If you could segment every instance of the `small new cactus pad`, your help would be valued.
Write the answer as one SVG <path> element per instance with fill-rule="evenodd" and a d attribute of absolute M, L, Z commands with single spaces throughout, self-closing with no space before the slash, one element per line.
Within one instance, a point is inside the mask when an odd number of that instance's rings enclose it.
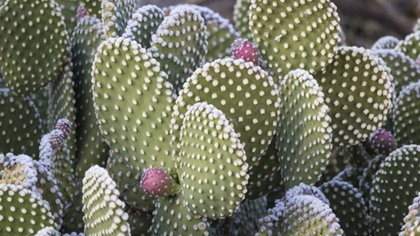
<path fill-rule="evenodd" d="M 1 106 L 0 119 L 0 126 L 2 131 L 0 133 L 0 153 L 6 153 L 10 152 L 22 154 L 26 154 L 34 158 L 38 158 L 38 147 L 39 141 L 42 135 L 42 121 L 36 108 L 33 103 L 29 98 L 20 96 L 7 88 L 0 88 L 0 102 Z"/>
<path fill-rule="evenodd" d="M 189 107 L 197 102 L 206 102 L 213 105 L 222 111 L 228 119 L 232 121 L 235 130 L 240 136 L 240 140 L 244 144 L 244 148 L 250 168 L 261 158 L 271 141 L 274 134 L 279 114 L 279 99 L 277 86 L 273 81 L 272 77 L 258 66 L 254 66 L 251 62 L 245 62 L 242 60 L 235 60 L 231 58 L 223 58 L 203 65 L 202 68 L 197 69 L 184 85 L 184 87 L 177 99 L 171 123 L 171 129 L 174 145 L 180 145 L 177 141 L 179 131 L 185 114 Z"/>
<path fill-rule="evenodd" d="M 236 28 L 239 32 L 240 33 L 240 37 L 245 38 L 252 39 L 252 33 L 249 27 L 249 9 L 251 5 L 252 0 L 237 0 L 234 6 L 233 15 L 233 21 Z"/>
<path fill-rule="evenodd" d="M 370 142 L 374 151 L 375 151 L 375 154 L 382 154 L 387 156 L 388 155 L 397 148 L 397 144 L 395 139 L 391 132 L 388 131 L 382 128 L 377 129 L 370 138 Z"/>
<path fill-rule="evenodd" d="M 101 18 L 102 9 L 101 6 L 102 0 L 80 0 L 80 1 L 83 5 L 83 6 L 86 10 L 88 14 L 89 15 L 93 17 L 100 18 Z"/>
<path fill-rule="evenodd" d="M 2 36 L 0 46 L 0 70 L 3 71 L 7 87 L 19 94 L 25 96 L 31 93 L 42 89 L 59 76 L 61 70 L 70 54 L 69 41 L 63 17 L 60 8 L 55 1 L 51 0 L 42 1 L 20 0 L 8 0 L 0 9 L 0 33 Z M 18 13 L 19 17 L 15 17 Z"/>
<path fill-rule="evenodd" d="M 384 36 L 380 38 L 372 45 L 371 49 L 373 50 L 388 49 L 394 49 L 400 41 L 399 39 L 394 36 Z"/>
<path fill-rule="evenodd" d="M 244 199 L 246 191 L 246 186 L 249 176 L 247 172 L 248 168 L 247 158 L 238 134 L 235 131 L 233 125 L 223 113 L 212 105 L 204 103 L 197 103 L 190 107 L 186 113 L 181 128 L 179 160 L 177 168 L 185 206 L 194 214 L 200 215 L 214 219 L 223 218 L 232 215 L 235 210 L 239 207 L 240 202 Z"/>
<path fill-rule="evenodd" d="M 168 196 L 174 195 L 180 192 L 180 187 L 171 176 L 162 169 L 156 168 L 149 168 L 144 171 L 142 178 L 140 182 L 141 187 L 150 195 L 159 197 Z"/>
<path fill-rule="evenodd" d="M 85 227 L 85 234 L 90 235 L 131 235 L 130 231 L 130 227 L 127 222 L 129 215 L 124 211 L 125 203 L 118 198 L 120 194 L 116 188 L 116 184 L 110 177 L 105 169 L 95 165 L 87 171 L 83 180 L 83 207 Z"/>
<path fill-rule="evenodd" d="M 38 231 L 35 235 L 36 236 L 61 236 L 61 233 L 57 230 L 54 228 L 50 226 L 46 227 Z"/>
<path fill-rule="evenodd" d="M 277 131 L 277 146 L 284 183 L 287 189 L 288 189 L 300 183 L 313 184 L 318 180 L 324 170 L 330 154 L 332 135 L 332 130 L 330 126 L 331 120 L 328 114 L 329 110 L 324 101 L 324 94 L 320 89 L 316 80 L 308 72 L 298 69 L 289 72 L 284 78 L 280 86 L 280 116 Z"/>
<path fill-rule="evenodd" d="M 106 37 L 110 38 L 111 37 L 118 37 L 122 35 L 127 25 L 128 20 L 130 19 L 131 15 L 135 10 L 136 6 L 135 0 L 102 0 L 101 5 L 102 13 L 101 11 L 101 16 Z"/>
<path fill-rule="evenodd" d="M 250 8 L 250 21 L 249 25 L 253 35 L 254 43 L 258 44 L 263 59 L 267 61 L 268 65 L 278 76 L 283 77 L 291 70 L 301 68 L 313 73 L 324 67 L 329 63 L 336 52 L 338 44 L 340 40 L 339 34 L 340 30 L 339 23 L 339 18 L 334 4 L 328 0 L 316 1 L 302 1 L 294 0 L 290 1 L 278 0 L 269 1 L 261 0 L 252 0 Z"/>
<path fill-rule="evenodd" d="M 401 40 L 395 48 L 396 51 L 398 51 L 402 52 L 408 56 L 415 60 L 419 57 L 420 51 L 420 31 L 418 31 L 412 33 L 408 35 L 402 40 Z"/>
<path fill-rule="evenodd" d="M 314 76 L 318 81 L 322 91 L 325 95 L 325 101 L 330 109 L 329 114 L 332 119 L 331 125 L 333 129 L 333 144 L 336 146 L 348 146 L 357 144 L 365 140 L 376 130 L 381 126 L 385 119 L 391 105 L 393 89 L 392 82 L 392 77 L 383 60 L 373 55 L 371 51 L 356 47 L 340 47 L 337 54 L 333 57 L 333 62 L 325 67 Z"/>
<path fill-rule="evenodd" d="M 147 5 L 137 9 L 133 14 L 128 22 L 122 37 L 127 37 L 138 42 L 144 48 L 148 48 L 151 46 L 152 36 L 157 30 L 159 26 L 162 22 L 165 16 L 162 10 L 158 7 L 154 5 Z"/>
<path fill-rule="evenodd" d="M 71 126 L 75 127 L 75 92 L 73 89 L 73 80 L 72 82 L 73 75 L 72 71 L 73 65 L 69 59 L 58 78 L 51 83 L 50 94 L 49 106 L 48 111 L 48 126 L 49 130 L 53 130 L 56 125 L 58 120 L 65 118 L 70 122 Z M 76 139 L 76 133 L 74 128 L 68 136 L 66 142 L 70 151 L 71 158 L 75 156 L 76 147 L 75 143 Z"/>
<path fill-rule="evenodd" d="M 408 208 L 408 213 L 404 218 L 404 224 L 401 230 L 402 230 L 399 234 L 399 236 L 418 235 L 420 232 L 420 216 L 419 212 L 420 202 L 420 194 L 419 192 L 415 198 L 414 198 L 412 203 Z"/>
<path fill-rule="evenodd" d="M 282 201 L 286 203 L 291 199 L 296 196 L 301 195 L 307 195 L 315 197 L 323 202 L 328 205 L 330 204 L 328 199 L 327 199 L 323 193 L 319 188 L 314 186 L 302 183 L 288 190 L 285 194 L 281 199 Z"/>
<path fill-rule="evenodd" d="M 324 184 L 320 186 L 320 190 L 325 194 L 325 196 L 330 202 L 329 206 L 331 207 L 333 211 L 339 219 L 340 225 L 344 232 L 346 236 L 357 235 L 370 235 L 370 217 L 365 202 L 357 188 L 353 187 L 350 183 L 338 181 L 333 180 Z"/>
<path fill-rule="evenodd" d="M 413 199 L 420 190 L 420 175 L 418 168 L 420 161 L 420 145 L 406 145 L 391 153 L 381 164 L 379 170 L 377 171 L 373 180 L 370 195 L 370 210 L 372 218 L 372 224 L 375 235 L 396 235 L 400 230 L 403 224 L 402 220 L 406 213 L 408 207 L 412 202 Z"/>
<path fill-rule="evenodd" d="M 50 226 L 57 229 L 58 225 L 55 223 L 54 218 L 50 211 L 50 207 L 48 203 L 42 199 L 39 195 L 19 185 L 0 184 L 0 203 L 1 201 L 0 210 L 0 225 L 1 223 L 0 232 L 1 235 L 14 235 L 18 236 L 35 235 L 40 230 L 46 227 Z"/>
<path fill-rule="evenodd" d="M 94 60 L 92 72 L 93 96 L 97 118 L 103 135 L 117 156 L 124 161 L 115 164 L 129 165 L 141 172 L 150 166 L 169 170 L 174 164 L 171 158 L 172 147 L 170 146 L 169 125 L 173 102 L 171 85 L 167 81 L 167 75 L 160 70 L 159 63 L 136 42 L 128 38 L 109 38 L 99 46 Z"/>
<path fill-rule="evenodd" d="M 394 136 L 397 141 L 398 146 L 400 147 L 407 144 L 420 144 L 420 135 L 419 137 L 420 126 L 416 124 L 419 122 L 420 94 L 420 82 L 412 83 L 404 88 L 396 99 L 393 108 L 392 113 L 394 124 Z"/>
<path fill-rule="evenodd" d="M 202 63 L 207 52 L 207 35 L 206 28 L 204 24 L 204 20 L 200 13 L 193 8 L 182 5 L 173 9 L 168 16 L 167 15 L 153 36 L 151 46 L 148 50 L 160 63 L 161 70 L 167 72 L 170 83 L 173 85 L 175 93 L 179 91 L 186 80 Z"/>
<path fill-rule="evenodd" d="M 415 60 L 401 52 L 396 51 L 392 49 L 380 49 L 373 51 L 373 54 L 382 58 L 386 64 L 391 70 L 390 73 L 393 77 L 393 84 L 395 85 L 394 92 L 397 96 L 402 89 L 402 88 L 408 85 L 412 82 L 418 81 L 420 77 L 420 65 L 416 64 Z"/>
<path fill-rule="evenodd" d="M 232 43 L 231 48 L 232 53 L 235 59 L 242 59 L 247 62 L 251 62 L 258 67 L 259 63 L 259 55 L 258 48 L 252 44 L 253 43 L 247 40 L 248 39 L 238 38 Z"/>
<path fill-rule="evenodd" d="M 277 201 L 275 207 L 268 210 L 267 214 L 264 218 L 260 219 L 260 227 L 259 231 L 256 235 L 260 236 L 281 235 L 297 235 L 301 234 L 306 235 L 344 235 L 343 231 L 340 227 L 339 220 L 328 205 L 316 197 L 309 195 L 296 195 L 289 198 L 287 202 L 280 200 Z"/>
<path fill-rule="evenodd" d="M 105 166 L 108 155 L 108 146 L 103 140 L 96 117 L 95 112 L 92 93 L 92 70 L 93 56 L 98 46 L 105 38 L 102 22 L 98 19 L 90 16 L 86 16 L 79 21 L 74 31 L 72 48 L 73 56 L 72 60 L 74 65 L 74 82 L 76 106 L 76 133 L 78 134 L 76 142 L 77 147 L 75 169 L 75 177 L 82 178 L 84 174 L 91 166 L 96 165 Z"/>
<path fill-rule="evenodd" d="M 149 230 L 152 236 L 171 235 L 194 236 L 205 236 L 209 235 L 209 223 L 206 217 L 199 216 L 194 214 L 187 210 L 183 204 L 184 195 L 177 195 L 172 197 L 159 198 L 159 199 L 156 205 L 156 209 L 153 214 L 152 225 Z"/>

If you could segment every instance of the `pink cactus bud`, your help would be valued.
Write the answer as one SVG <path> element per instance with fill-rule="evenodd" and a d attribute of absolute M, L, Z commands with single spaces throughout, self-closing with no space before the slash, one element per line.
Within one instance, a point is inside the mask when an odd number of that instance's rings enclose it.
<path fill-rule="evenodd" d="M 77 11 L 77 21 L 79 21 L 84 18 L 84 17 L 88 15 L 88 14 L 86 10 L 82 4 L 79 4 Z"/>
<path fill-rule="evenodd" d="M 231 46 L 231 50 L 233 54 L 235 59 L 242 59 L 247 62 L 251 62 L 258 66 L 259 64 L 259 53 L 257 48 L 250 42 L 246 39 L 238 38 L 233 42 Z"/>
<path fill-rule="evenodd" d="M 157 168 L 148 168 L 144 173 L 140 182 L 141 187 L 149 194 L 153 196 L 157 196 L 160 197 L 164 196 L 168 196 L 176 194 L 180 191 L 180 187 L 164 170 Z"/>
<path fill-rule="evenodd" d="M 378 154 L 388 155 L 397 148 L 397 144 L 395 139 L 392 134 L 388 131 L 382 128 L 380 128 L 374 132 L 370 139 L 371 144 L 374 151 Z"/>
<path fill-rule="evenodd" d="M 59 119 L 56 124 L 55 129 L 61 130 L 63 133 L 65 137 L 63 138 L 67 138 L 67 137 L 69 134 L 71 130 L 71 125 L 69 121 L 70 120 L 64 119 Z"/>
<path fill-rule="evenodd" d="M 64 132 L 58 129 L 57 129 L 50 131 L 50 144 L 52 149 L 55 150 L 59 148 L 64 142 L 67 136 L 64 133 Z"/>

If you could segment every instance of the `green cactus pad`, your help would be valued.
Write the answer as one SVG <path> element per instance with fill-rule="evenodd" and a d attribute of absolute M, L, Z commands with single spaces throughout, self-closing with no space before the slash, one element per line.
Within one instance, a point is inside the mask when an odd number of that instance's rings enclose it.
<path fill-rule="evenodd" d="M 147 231 L 152 225 L 153 212 L 149 212 L 138 210 L 134 208 L 129 207 L 126 211 L 129 216 L 128 220 L 127 221 L 129 224 L 131 228 L 131 234 L 137 236 L 148 236 L 151 234 Z"/>
<path fill-rule="evenodd" d="M 77 149 L 76 155 L 75 172 L 76 178 L 83 178 L 84 173 L 93 165 L 105 166 L 108 155 L 108 146 L 103 140 L 96 117 L 92 95 L 92 77 L 91 73 L 94 53 L 99 45 L 105 38 L 102 22 L 98 19 L 90 16 L 86 16 L 77 23 L 72 39 L 73 43 L 72 48 L 73 56 L 72 60 L 74 65 L 74 82 L 76 106 L 76 133 L 79 134 L 76 141 Z"/>
<path fill-rule="evenodd" d="M 277 142 L 278 154 L 286 188 L 286 190 L 300 183 L 313 184 L 318 180 L 324 170 L 329 157 L 331 148 L 331 119 L 327 114 L 329 109 L 324 102 L 324 94 L 321 92 L 317 82 L 308 72 L 299 69 L 290 72 L 283 78 L 280 88 L 280 97 L 281 99 L 279 124 L 277 130 Z"/>
<path fill-rule="evenodd" d="M 118 180 L 117 182 L 118 188 L 121 192 L 120 198 L 124 200 L 126 204 L 132 207 L 140 210 L 145 211 L 153 210 L 155 203 L 155 199 L 143 190 L 140 185 L 141 178 L 143 174 L 142 166 L 130 164 L 111 150 L 110 150 L 108 159 L 107 164 L 107 169 L 110 175 L 114 180 Z"/>
<path fill-rule="evenodd" d="M 259 236 L 278 235 L 297 235 L 301 234 L 306 235 L 344 235 L 343 231 L 340 227 L 339 220 L 332 211 L 332 209 L 325 203 L 316 197 L 308 195 L 297 195 L 289 198 L 287 202 L 278 200 L 275 207 L 268 210 L 267 215 L 259 221 L 260 225 L 259 233 L 255 234 Z"/>
<path fill-rule="evenodd" d="M 393 82 L 395 86 L 394 92 L 397 96 L 402 89 L 402 88 L 408 85 L 412 82 L 418 81 L 420 77 L 420 65 L 417 65 L 415 61 L 411 58 L 403 53 L 390 49 L 378 49 L 372 53 L 382 58 L 386 64 L 391 70 L 390 72 L 393 77 Z"/>
<path fill-rule="evenodd" d="M 193 8 L 182 5 L 173 9 L 168 16 L 167 15 L 153 36 L 151 46 L 148 50 L 160 63 L 161 70 L 167 72 L 169 81 L 173 86 L 176 93 L 181 89 L 183 84 L 186 80 L 202 63 L 207 52 L 207 35 L 206 28 L 204 24 L 204 20 L 198 11 Z"/>
<path fill-rule="evenodd" d="M 97 18 L 101 18 L 102 9 L 101 6 L 102 0 L 80 0 L 80 1 L 83 5 L 83 6 L 86 10 L 89 16 L 95 17 Z"/>
<path fill-rule="evenodd" d="M 320 190 L 323 192 L 330 203 L 329 207 L 330 206 L 335 214 L 339 219 L 340 225 L 344 232 L 346 236 L 361 235 L 370 235 L 370 223 L 371 219 L 368 212 L 365 202 L 357 188 L 353 187 L 350 183 L 338 181 L 333 180 L 324 184 L 320 186 Z"/>
<path fill-rule="evenodd" d="M 74 179 L 74 185 L 73 190 L 71 193 L 71 203 L 67 206 L 66 211 L 63 217 L 63 223 L 61 227 L 60 231 L 64 233 L 79 232 L 84 230 L 84 222 L 83 220 L 84 212 L 82 211 L 83 207 L 83 201 L 82 203 L 83 196 L 82 192 L 83 184 L 83 179 Z"/>
<path fill-rule="evenodd" d="M 174 164 L 171 157 L 172 147 L 170 146 L 169 125 L 173 102 L 170 84 L 166 81 L 167 75 L 160 70 L 159 63 L 137 43 L 127 38 L 111 38 L 101 43 L 96 53 L 92 71 L 93 95 L 96 113 L 102 134 L 117 156 L 125 161 L 116 163 L 129 165 L 139 173 L 149 167 L 162 168 L 168 170 L 172 168 Z"/>
<path fill-rule="evenodd" d="M 259 229 L 258 221 L 265 216 L 267 212 L 267 200 L 265 196 L 252 200 L 242 202 L 240 206 L 236 212 L 232 216 L 229 220 L 229 225 L 224 227 L 229 229 L 229 234 L 225 233 L 224 235 L 235 236 L 255 236 L 255 234 Z"/>
<path fill-rule="evenodd" d="M 356 47 L 340 47 L 332 62 L 314 76 L 318 81 L 321 88 L 325 95 L 325 101 L 330 109 L 329 114 L 332 119 L 331 125 L 333 129 L 333 144 L 336 146 L 348 146 L 357 144 L 365 140 L 376 130 L 381 126 L 385 119 L 391 104 L 393 90 L 392 81 L 392 77 L 383 60 L 373 55 L 371 51 Z"/>
<path fill-rule="evenodd" d="M 0 184 L 9 184 L 18 185 L 33 192 L 34 194 L 38 194 L 36 186 L 38 180 L 37 178 L 38 170 L 32 158 L 26 155 L 22 154 L 16 156 L 11 153 L 7 153 L 6 155 L 0 153 L 0 165 L 2 166 L 2 170 L 0 172 Z"/>
<path fill-rule="evenodd" d="M 352 167 L 350 167 L 343 170 L 335 176 L 332 180 L 333 181 L 338 181 L 350 183 L 353 186 L 357 188 L 359 188 L 359 184 L 361 179 L 362 173 L 363 175 L 364 168 Z"/>
<path fill-rule="evenodd" d="M 19 0 L 8 0 L 0 9 L 0 32 L 2 40 L 0 44 L 0 69 L 4 74 L 6 83 L 8 87 L 20 95 L 26 96 L 34 92 L 42 89 L 59 76 L 61 70 L 70 54 L 69 41 L 60 7 L 53 0 L 43 1 Z"/>
<path fill-rule="evenodd" d="M 381 163 L 387 157 L 383 155 L 377 155 L 371 160 L 369 162 L 366 168 L 364 169 L 362 174 L 360 178 L 359 184 L 358 184 L 360 192 L 362 193 L 364 199 L 367 206 L 369 205 L 370 191 L 372 186 L 372 182 L 374 178 L 375 174 L 379 168 Z"/>
<path fill-rule="evenodd" d="M 48 123 L 48 110 L 49 104 L 50 86 L 48 86 L 43 89 L 36 92 L 30 94 L 29 97 L 31 101 L 33 101 L 34 104 L 37 109 L 42 122 L 42 130 L 47 133 L 49 124 Z"/>
<path fill-rule="evenodd" d="M 22 154 L 26 154 L 34 158 L 38 158 L 38 147 L 42 134 L 42 121 L 36 108 L 33 103 L 29 98 L 21 97 L 7 88 L 0 88 L 0 102 L 1 106 L 0 119 L 0 125 L 2 132 L 0 132 L 0 140 L 2 140 L 0 144 L 0 153 L 6 153 L 10 152 Z"/>
<path fill-rule="evenodd" d="M 159 199 L 156 205 L 156 209 L 153 214 L 154 216 L 152 220 L 153 223 L 150 230 L 152 236 L 171 235 L 194 236 L 204 236 L 209 235 L 208 229 L 209 225 L 207 218 L 195 215 L 188 211 L 183 204 L 183 195 L 176 195 L 178 196 L 171 197 L 159 198 Z"/>
<path fill-rule="evenodd" d="M 400 41 L 399 39 L 394 36 L 384 36 L 380 38 L 372 45 L 371 49 L 373 50 L 390 49 L 394 49 Z"/>
<path fill-rule="evenodd" d="M 420 126 L 416 124 L 419 122 L 420 94 L 420 82 L 412 83 L 404 88 L 396 99 L 393 108 L 392 113 L 394 129 L 394 136 L 397 142 L 399 147 L 408 144 L 420 144 L 420 137 L 418 134 L 420 131 Z"/>
<path fill-rule="evenodd" d="M 395 48 L 396 51 L 398 51 L 402 52 L 408 56 L 415 60 L 419 57 L 420 51 L 420 31 L 417 31 L 413 33 L 406 36 L 404 40 L 401 40 Z"/>
<path fill-rule="evenodd" d="M 46 227 L 38 231 L 35 235 L 36 236 L 61 236 L 60 232 L 58 231 L 54 228 L 50 226 L 48 227 Z"/>
<path fill-rule="evenodd" d="M 195 10 L 199 11 L 204 20 L 204 23 L 206 27 L 208 34 L 207 41 L 208 39 L 208 45 L 207 49 L 208 51 L 205 57 L 205 61 L 210 62 L 220 58 L 223 58 L 231 55 L 231 45 L 235 39 L 239 37 L 239 33 L 235 30 L 233 25 L 229 21 L 228 19 L 224 18 L 218 13 L 215 12 L 209 8 L 201 6 L 195 5 L 191 5 Z"/>
<path fill-rule="evenodd" d="M 180 184 L 182 188 L 181 194 L 184 195 L 184 203 L 189 210 L 194 214 L 203 216 L 215 219 L 230 216 L 239 206 L 240 202 L 244 199 L 246 191 L 246 186 L 249 176 L 247 173 L 248 168 L 247 159 L 242 145 L 238 135 L 235 131 L 233 125 L 222 112 L 213 106 L 204 102 L 195 104 L 189 108 L 185 115 L 181 129 L 179 157 L 180 161 L 177 167 Z"/>
<path fill-rule="evenodd" d="M 0 201 L 1 203 L 0 207 L 1 211 L 0 216 L 0 235 L 20 235 L 24 236 L 29 235 L 33 235 L 43 228 L 50 226 L 54 228 L 58 227 L 54 220 L 54 218 L 50 211 L 50 207 L 48 203 L 41 199 L 39 195 L 23 187 L 18 185 L 0 184 Z"/>
<path fill-rule="evenodd" d="M 130 38 L 138 42 L 144 48 L 149 48 L 151 45 L 152 35 L 155 34 L 158 28 L 164 19 L 165 15 L 161 8 L 154 5 L 147 5 L 137 9 L 133 14 L 128 22 L 122 37 Z"/>
<path fill-rule="evenodd" d="M 71 127 L 75 127 L 75 92 L 73 89 L 73 75 L 72 71 L 73 65 L 69 59 L 63 69 L 63 70 L 57 79 L 51 84 L 49 106 L 48 110 L 49 130 L 55 129 L 56 124 L 59 119 L 66 119 L 71 123 Z M 73 158 L 75 157 L 76 145 L 75 143 L 76 139 L 76 134 L 75 129 L 72 129 L 66 140 L 67 145 L 70 151 L 70 157 Z"/>
<path fill-rule="evenodd" d="M 331 152 L 328 162 L 326 165 L 325 169 L 317 183 L 317 186 L 323 183 L 327 182 L 331 180 L 339 173 L 346 168 L 351 167 L 350 161 L 351 155 L 350 151 L 348 148 L 344 147 L 333 147 L 330 152 Z"/>
<path fill-rule="evenodd" d="M 372 224 L 375 235 L 396 235 L 400 230 L 403 225 L 403 218 L 406 214 L 407 208 L 411 204 L 413 199 L 420 190 L 420 174 L 418 170 L 420 159 L 420 145 L 406 145 L 394 151 L 381 163 L 380 168 L 376 173 L 372 183 L 372 188 L 370 194 L 370 210 L 372 218 Z"/>
<path fill-rule="evenodd" d="M 276 135 L 274 135 L 272 140 L 265 153 L 262 155 L 260 160 L 256 162 L 251 170 L 249 170 L 249 178 L 247 187 L 246 198 L 248 200 L 258 198 L 271 192 L 283 185 L 283 178 L 281 175 L 281 168 L 280 161 L 278 157 L 278 151 L 276 147 Z"/>
<path fill-rule="evenodd" d="M 109 38 L 114 37 L 118 37 L 122 35 L 129 19 L 131 18 L 131 14 L 135 11 L 136 5 L 135 0 L 102 0 L 101 6 L 102 12 L 101 16 L 104 28 L 105 35 Z"/>
<path fill-rule="evenodd" d="M 267 61 L 268 65 L 278 76 L 282 77 L 292 70 L 300 68 L 313 73 L 324 67 L 329 63 L 336 52 L 338 44 L 340 40 L 339 34 L 340 30 L 338 13 L 336 11 L 336 6 L 328 0 L 318 1 L 299 1 L 295 0 L 291 1 L 277 0 L 271 1 L 259 0 L 255 0 L 251 2 L 250 11 L 250 21 L 249 25 L 253 36 L 254 41 L 258 46 L 260 50 L 262 58 Z"/>
<path fill-rule="evenodd" d="M 131 235 L 130 231 L 130 227 L 127 222 L 129 215 L 124 211 L 125 203 L 118 198 L 120 194 L 116 188 L 116 184 L 108 174 L 106 170 L 98 166 L 93 166 L 87 171 L 83 180 L 83 207 L 85 227 L 85 234 L 90 235 Z"/>
<path fill-rule="evenodd" d="M 246 38 L 252 41 L 251 39 L 253 38 L 252 33 L 249 26 L 249 9 L 251 5 L 252 0 L 237 0 L 234 6 L 233 15 L 233 21 L 236 28 L 239 32 L 241 38 Z"/>
<path fill-rule="evenodd" d="M 63 214 L 63 208 L 62 195 L 57 185 L 57 181 L 53 176 L 47 167 L 46 167 L 41 163 L 32 159 L 32 158 L 23 154 L 15 156 L 9 153 L 5 156 L 0 153 L 0 164 L 4 167 L 0 172 L 0 184 L 9 184 L 18 185 L 31 191 L 36 194 L 41 198 L 49 203 L 51 213 L 58 224 L 61 224 L 61 218 Z"/>
<path fill-rule="evenodd" d="M 68 31 L 69 35 L 72 35 L 74 29 L 77 23 L 77 10 L 80 3 L 78 0 L 55 0 L 58 4 L 62 10 L 62 12 L 66 26 L 66 30 Z"/>
<path fill-rule="evenodd" d="M 399 235 L 400 236 L 414 235 L 418 235 L 420 232 L 420 216 L 419 212 L 420 200 L 420 192 L 413 200 L 412 204 L 408 207 L 408 213 L 404 218 L 404 224 Z"/>
<path fill-rule="evenodd" d="M 176 147 L 180 144 L 177 140 L 184 116 L 189 107 L 197 102 L 206 102 L 213 105 L 219 109 L 233 122 L 235 131 L 240 135 L 240 139 L 244 144 L 244 148 L 250 168 L 259 161 L 270 143 L 275 132 L 279 111 L 279 107 L 280 99 L 278 95 L 278 89 L 271 76 L 259 67 L 254 66 L 252 62 L 244 62 L 242 59 L 236 60 L 229 58 L 225 58 L 216 60 L 210 63 L 206 63 L 202 68 L 197 69 L 194 73 L 187 81 L 177 98 L 171 123 L 171 129 L 174 145 Z"/>

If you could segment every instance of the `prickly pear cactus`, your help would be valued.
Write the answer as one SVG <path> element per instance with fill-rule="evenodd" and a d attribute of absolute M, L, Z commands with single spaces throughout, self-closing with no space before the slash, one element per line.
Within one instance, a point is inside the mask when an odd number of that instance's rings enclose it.
<path fill-rule="evenodd" d="M 413 199 L 420 190 L 418 182 L 420 178 L 417 168 L 420 160 L 420 145 L 406 145 L 393 152 L 387 157 L 382 162 L 379 169 L 376 173 L 373 180 L 370 195 L 370 210 L 372 218 L 372 224 L 374 233 L 378 235 L 396 235 L 400 230 L 403 225 L 403 219 L 406 215 L 407 207 L 411 204 Z"/>
<path fill-rule="evenodd" d="M 85 226 L 85 233 L 88 235 L 130 235 L 130 227 L 127 222 L 128 218 L 128 214 L 124 212 L 125 204 L 118 197 L 120 194 L 116 187 L 116 183 L 111 179 L 106 170 L 98 166 L 93 166 L 87 171 L 83 180 L 83 207 Z"/>
<path fill-rule="evenodd" d="M 300 68 L 313 73 L 326 66 L 331 60 L 336 52 L 340 39 L 339 35 L 340 29 L 338 22 L 339 18 L 334 4 L 328 0 L 322 1 L 286 1 L 276 0 L 272 1 L 252 0 L 250 7 L 249 19 L 250 21 L 249 26 L 255 43 L 257 43 L 260 50 L 262 58 L 266 61 L 268 65 L 278 76 L 282 77 L 292 70 Z"/>
<path fill-rule="evenodd" d="M 4 78 L 8 87 L 20 95 L 25 96 L 31 93 L 42 89 L 59 76 L 61 70 L 70 54 L 70 46 L 68 34 L 65 28 L 64 18 L 59 7 L 55 1 L 51 0 L 45 1 L 11 0 L 6 2 L 0 9 L 0 26 L 2 38 L 2 42 L 0 45 L 0 61 L 2 61 L 0 69 L 4 74 Z M 19 17 L 14 17 L 18 11 Z M 18 25 L 22 27 L 15 27 Z"/>

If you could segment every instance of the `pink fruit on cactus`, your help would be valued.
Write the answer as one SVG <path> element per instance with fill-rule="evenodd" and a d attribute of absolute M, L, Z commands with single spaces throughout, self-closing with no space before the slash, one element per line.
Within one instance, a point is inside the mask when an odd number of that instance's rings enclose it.
<path fill-rule="evenodd" d="M 140 184 L 144 191 L 153 196 L 161 197 L 164 196 L 168 196 L 176 194 L 180 191 L 180 187 L 164 170 L 157 168 L 148 168 L 144 173 L 141 179 Z"/>
<path fill-rule="evenodd" d="M 86 10 L 81 3 L 78 7 L 77 12 L 77 21 L 79 21 L 84 18 L 84 17 L 88 15 Z"/>
<path fill-rule="evenodd" d="M 235 59 L 242 59 L 247 62 L 251 62 L 258 66 L 259 64 L 259 53 L 257 48 L 250 42 L 246 39 L 238 38 L 233 42 L 231 46 L 231 50 Z"/>
<path fill-rule="evenodd" d="M 395 139 L 392 134 L 388 131 L 382 128 L 376 130 L 371 137 L 370 140 L 372 147 L 376 154 L 379 154 L 388 155 L 397 148 L 397 144 Z"/>

